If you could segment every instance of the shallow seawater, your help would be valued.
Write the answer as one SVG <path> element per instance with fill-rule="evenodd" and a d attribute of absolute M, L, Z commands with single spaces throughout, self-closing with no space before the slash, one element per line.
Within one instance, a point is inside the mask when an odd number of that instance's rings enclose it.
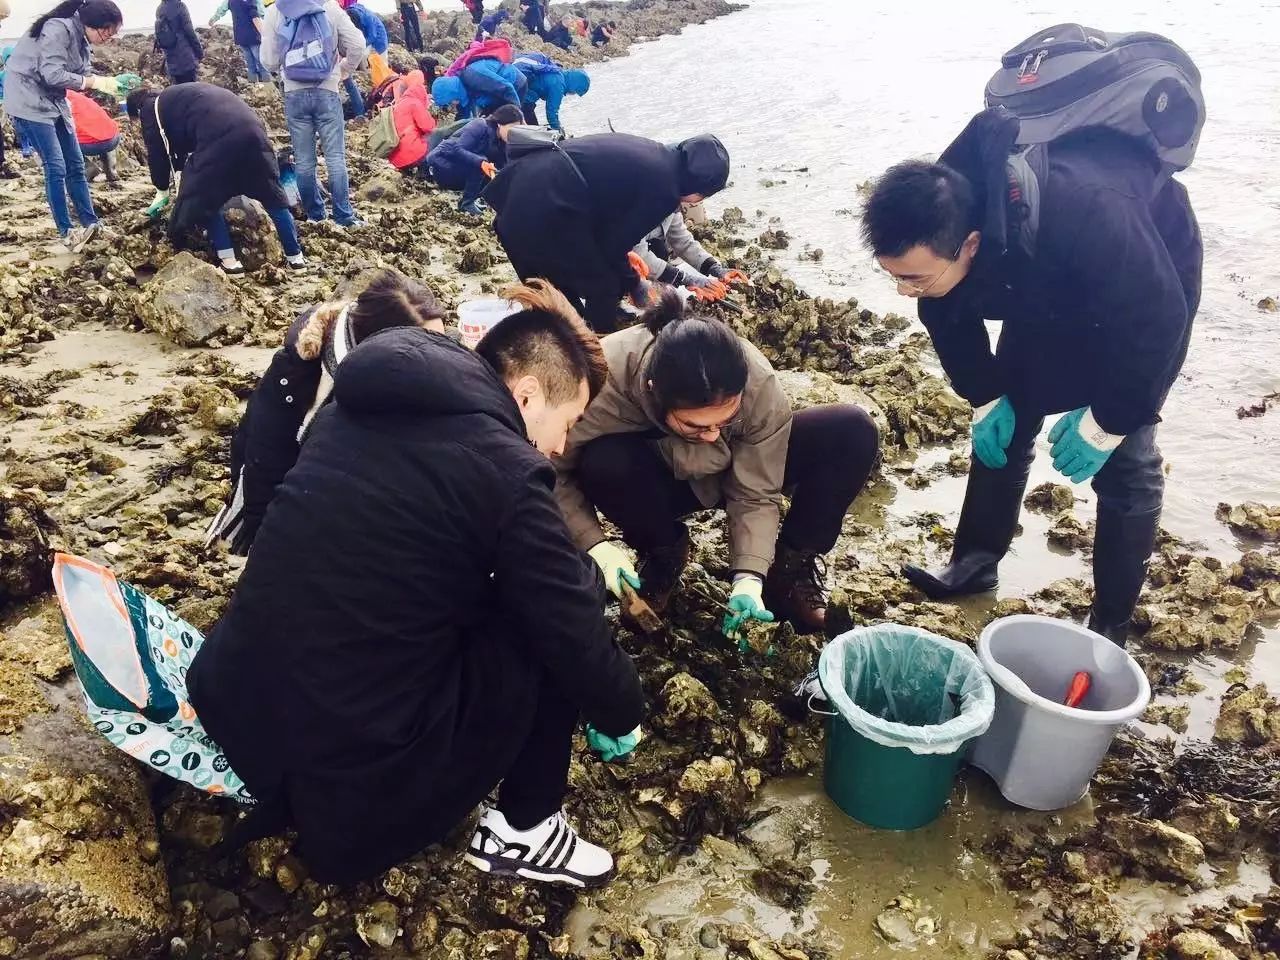
<path fill-rule="evenodd" d="M 615 129 L 672 141 L 706 130 L 720 134 L 735 161 L 730 187 L 708 204 L 712 216 L 728 205 L 743 208 L 755 233 L 779 225 L 792 235 L 790 248 L 776 253 L 780 266 L 812 294 L 857 299 L 872 310 L 915 313 L 876 272 L 857 237 L 858 187 L 906 156 L 935 156 L 982 105 L 982 89 L 1003 51 L 1041 27 L 1072 19 L 1110 30 L 1148 29 L 1169 35 L 1187 48 L 1202 70 L 1209 115 L 1195 166 L 1182 175 L 1196 209 L 1205 242 L 1204 292 L 1189 358 L 1163 412 L 1160 440 L 1168 475 L 1164 526 L 1226 559 L 1249 547 L 1212 516 L 1219 501 L 1280 500 L 1280 409 L 1258 419 L 1237 419 L 1234 410 L 1280 388 L 1280 316 L 1257 310 L 1259 298 L 1280 295 L 1280 265 L 1272 234 L 1280 208 L 1280 132 L 1273 122 L 1280 102 L 1280 5 L 1183 4 L 1152 8 L 1135 0 L 1015 3 L 978 0 L 963 9 L 941 2 L 869 5 L 796 0 L 754 0 L 748 10 L 637 49 L 629 58 L 594 68 L 591 94 L 565 103 L 565 123 L 576 134 Z M 696 854 L 628 905 L 651 917 L 672 919 L 694 934 L 707 919 L 749 920 L 767 933 L 822 931 L 840 957 L 979 956 L 985 943 L 1011 931 L 1035 907 L 1005 892 L 977 847 L 1002 826 L 1051 818 L 1065 826 L 1094 816 L 1089 799 L 1053 816 L 1017 810 L 1004 801 L 983 773 L 964 773 L 948 810 L 930 827 L 906 834 L 870 830 L 847 819 L 823 793 L 820 776 L 771 782 L 761 793 L 760 809 L 778 808 L 749 833 L 760 848 L 778 853 L 794 846 L 819 875 L 818 895 L 797 915 L 761 900 L 736 876 Z M 1229 668 L 1246 664 L 1252 677 L 1280 690 L 1280 630 L 1254 629 L 1239 652 L 1186 657 L 1206 691 L 1192 698 L 1187 739 L 1210 738 Z M 1184 896 L 1161 884 L 1124 881 L 1118 894 L 1140 939 L 1161 916 L 1269 888 L 1267 869 L 1245 859 L 1208 891 Z M 1024 510 L 1023 529 L 1001 571 L 1000 598 L 1025 596 L 1063 576 L 1090 577 L 1084 558 L 1047 545 L 1049 518 Z M 953 526 L 963 497 L 964 479 L 945 476 L 920 491 L 882 483 L 854 509 L 861 521 L 882 517 L 891 530 L 917 514 L 931 511 Z M 874 917 L 900 893 L 919 901 L 939 921 L 937 941 L 891 946 L 873 932 Z M 1031 484 L 1055 479 L 1043 437 Z M 1078 486 L 1076 515 L 1087 522 L 1093 514 L 1093 490 Z M 922 450 L 920 465 L 946 459 L 951 450 Z M 586 937 L 593 915 L 577 913 L 574 933 Z M 824 249 L 819 263 L 799 259 L 806 246 Z M 1167 727 L 1138 724 L 1150 736 L 1172 736 Z M 989 598 L 968 608 L 977 623 Z"/>

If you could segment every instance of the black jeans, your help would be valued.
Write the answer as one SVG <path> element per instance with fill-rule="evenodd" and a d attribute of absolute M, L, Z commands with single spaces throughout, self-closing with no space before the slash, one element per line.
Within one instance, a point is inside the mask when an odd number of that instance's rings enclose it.
<path fill-rule="evenodd" d="M 401 3 L 399 7 L 405 40 L 405 45 L 408 50 L 415 52 L 424 50 L 417 11 L 414 5 Z"/>
<path fill-rule="evenodd" d="M 835 545 L 846 512 L 867 480 L 879 452 L 878 430 L 867 413 L 855 405 L 839 404 L 809 408 L 794 414 L 784 473 L 784 487 L 791 495 L 791 504 L 778 538 L 791 549 L 825 553 Z M 622 529 L 624 540 L 643 555 L 671 544 L 681 533 L 679 519 L 704 508 L 688 482 L 677 478 L 644 434 L 606 435 L 588 443 L 580 453 L 576 477 L 582 490 L 601 513 Z"/>
<path fill-rule="evenodd" d="M 516 830 L 528 830 L 560 810 L 567 787 L 573 733 L 579 720 L 579 710 L 548 679 L 544 678 L 533 723 L 524 745 L 501 782 L 497 807 Z"/>
<path fill-rule="evenodd" d="M 195 82 L 197 78 L 197 69 L 195 67 L 189 71 L 178 73 L 170 74 L 170 85 L 175 85 L 179 84 Z"/>

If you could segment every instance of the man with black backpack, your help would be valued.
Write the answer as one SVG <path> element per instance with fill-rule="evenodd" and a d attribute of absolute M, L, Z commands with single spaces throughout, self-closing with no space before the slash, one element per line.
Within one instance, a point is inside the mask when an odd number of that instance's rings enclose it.
<path fill-rule="evenodd" d="M 363 65 L 365 54 L 365 37 L 335 0 L 279 0 L 267 10 L 261 60 L 269 71 L 281 70 L 284 86 L 284 110 L 296 160 L 299 191 L 309 220 L 325 220 L 326 208 L 316 183 L 317 137 L 326 162 L 334 220 L 342 227 L 364 226 L 351 207 L 346 159 L 344 120 L 339 88 L 344 73 L 348 76 Z"/>
<path fill-rule="evenodd" d="M 986 91 L 989 109 L 975 117 L 937 163 L 905 162 L 883 175 L 865 206 L 863 238 L 901 294 L 914 298 L 952 387 L 973 405 L 973 460 L 950 563 L 938 571 L 906 566 L 906 578 L 934 599 L 994 589 L 998 563 L 1011 546 L 1038 434 L 1047 414 L 1063 413 L 1049 432 L 1054 467 L 1074 484 L 1091 478 L 1098 500 L 1094 555 L 1095 590 L 1090 627 L 1123 646 L 1157 534 L 1164 487 L 1161 456 L 1155 442 L 1159 412 L 1186 356 L 1201 286 L 1202 247 L 1198 227 L 1184 187 L 1169 176 L 1191 162 L 1204 116 L 1197 69 L 1175 44 L 1150 34 L 1112 35 L 1067 24 L 1037 35 L 1010 52 Z M 998 346 L 992 353 L 985 320 L 1003 320 Z"/>

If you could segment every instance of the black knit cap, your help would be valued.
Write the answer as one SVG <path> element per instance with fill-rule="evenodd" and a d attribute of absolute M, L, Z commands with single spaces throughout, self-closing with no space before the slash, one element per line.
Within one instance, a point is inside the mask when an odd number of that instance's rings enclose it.
<path fill-rule="evenodd" d="M 729 153 L 716 135 L 704 134 L 681 141 L 675 148 L 680 157 L 679 189 L 681 196 L 696 194 L 707 197 L 717 193 L 725 187 L 729 176 Z"/>

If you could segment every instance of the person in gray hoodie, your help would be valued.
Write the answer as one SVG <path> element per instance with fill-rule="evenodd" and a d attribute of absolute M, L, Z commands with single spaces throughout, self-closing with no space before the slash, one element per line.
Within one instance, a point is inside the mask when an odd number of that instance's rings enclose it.
<path fill-rule="evenodd" d="M 122 13 L 113 0 L 66 0 L 37 19 L 24 37 L 20 39 L 6 64 L 4 105 L 18 133 L 34 145 L 43 162 L 47 199 L 59 234 L 71 252 L 79 252 L 97 232 L 98 221 L 90 195 L 83 159 L 66 95 L 67 90 L 96 90 L 117 98 L 139 79 L 129 73 L 110 78 L 91 75 L 90 45 L 108 41 L 121 29 Z M 68 204 L 69 194 L 81 226 L 72 229 Z"/>
<path fill-rule="evenodd" d="M 334 220 L 343 227 L 364 226 L 351 207 L 345 151 L 344 119 L 339 90 L 342 77 L 362 67 L 365 57 L 365 38 L 335 0 L 278 0 L 266 12 L 261 50 L 263 66 L 269 71 L 281 70 L 284 84 L 285 114 L 296 160 L 298 184 L 308 219 L 318 221 L 326 218 L 325 205 L 316 183 L 317 137 L 326 162 Z M 290 37 L 305 37 L 308 23 L 319 14 L 328 20 L 329 42 L 320 41 L 321 52 L 305 57 L 306 50 L 290 49 Z"/>

